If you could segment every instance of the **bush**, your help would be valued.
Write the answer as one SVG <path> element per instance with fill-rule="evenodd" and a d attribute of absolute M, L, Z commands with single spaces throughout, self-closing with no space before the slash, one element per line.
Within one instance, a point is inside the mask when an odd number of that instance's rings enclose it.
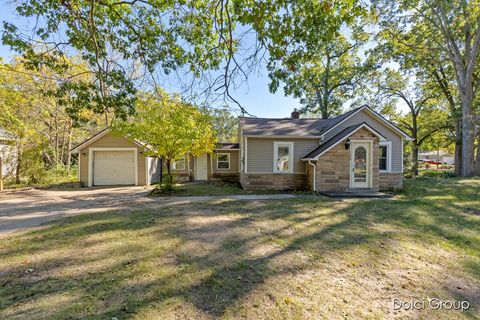
<path fill-rule="evenodd" d="M 157 183 L 157 185 L 150 191 L 150 195 L 169 195 L 173 194 L 174 190 L 173 182 L 174 180 L 174 176 L 170 177 L 168 174 L 163 176 L 164 183 Z"/>
<path fill-rule="evenodd" d="M 172 195 L 174 191 L 174 189 L 173 184 L 169 182 L 164 182 L 166 183 L 158 184 L 150 191 L 149 195 L 155 196 L 166 195 Z"/>
<path fill-rule="evenodd" d="M 443 171 L 442 174 L 442 178 L 448 179 L 456 177 L 455 173 L 452 171 Z"/>

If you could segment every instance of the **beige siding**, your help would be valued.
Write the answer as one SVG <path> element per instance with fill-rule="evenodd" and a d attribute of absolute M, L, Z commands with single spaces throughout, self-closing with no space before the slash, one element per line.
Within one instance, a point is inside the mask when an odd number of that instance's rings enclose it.
<path fill-rule="evenodd" d="M 363 110 L 361 111 L 337 126 L 336 128 L 326 134 L 325 138 L 328 139 L 332 137 L 339 132 L 347 127 L 361 123 L 365 122 L 374 129 L 384 136 L 387 140 L 392 142 L 392 160 L 391 164 L 392 164 L 391 172 L 402 172 L 402 147 L 403 149 L 402 137 L 397 133 L 388 127 L 380 121 Z"/>
<path fill-rule="evenodd" d="M 247 140 L 247 173 L 273 173 L 274 153 L 274 142 L 294 142 L 294 155 L 293 159 L 294 163 L 294 173 L 299 174 L 305 174 L 306 170 L 305 163 L 300 159 L 304 156 L 317 147 L 319 143 L 319 139 L 291 139 L 255 138 L 249 137 Z"/>
<path fill-rule="evenodd" d="M 230 173 L 234 172 L 235 173 L 239 172 L 239 159 L 238 155 L 239 151 L 238 150 L 234 150 L 232 151 L 215 151 L 213 155 L 213 172 L 216 173 Z M 230 166 L 229 170 L 220 169 L 217 169 L 217 154 L 219 154 L 220 153 L 226 153 L 230 154 Z"/>
<path fill-rule="evenodd" d="M 80 163 L 80 180 L 83 186 L 88 186 L 88 164 L 89 148 L 128 148 L 135 147 L 137 148 L 138 156 L 137 162 L 138 168 L 138 185 L 146 185 L 146 161 L 145 157 L 143 153 L 144 150 L 128 139 L 122 136 L 114 134 L 111 132 L 105 135 L 97 140 L 88 145 L 79 151 Z"/>

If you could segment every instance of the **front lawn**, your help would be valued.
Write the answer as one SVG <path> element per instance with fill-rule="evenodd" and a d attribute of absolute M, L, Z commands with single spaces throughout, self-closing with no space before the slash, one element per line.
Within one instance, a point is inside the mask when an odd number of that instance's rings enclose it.
<path fill-rule="evenodd" d="M 478 319 L 480 315 L 480 179 L 436 179 L 420 178 L 393 199 L 335 201 L 310 195 L 292 199 L 243 202 L 239 201 L 220 201 L 133 212 L 110 212 L 81 215 L 50 224 L 41 229 L 2 238 L 0 250 L 0 319 L 75 319 L 84 318 L 107 319 L 204 319 L 225 318 L 270 319 L 372 319 L 399 318 L 446 319 Z M 393 298 L 404 300 L 438 298 L 445 300 L 467 300 L 471 308 L 465 312 L 438 310 L 393 311 Z"/>

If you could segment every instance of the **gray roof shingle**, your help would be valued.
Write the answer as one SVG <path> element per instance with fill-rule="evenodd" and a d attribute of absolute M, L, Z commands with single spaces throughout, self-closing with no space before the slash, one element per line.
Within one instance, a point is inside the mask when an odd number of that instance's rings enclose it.
<path fill-rule="evenodd" d="M 242 118 L 243 135 L 276 136 L 297 136 L 301 137 L 310 136 L 318 136 L 329 127 L 330 119 L 307 119 L 303 118 L 297 119 L 286 118 L 282 119 L 262 118 Z"/>
<path fill-rule="evenodd" d="M 230 149 L 232 150 L 239 149 L 239 143 L 216 143 L 215 148 L 216 149 Z"/>
<path fill-rule="evenodd" d="M 315 136 L 319 136 L 329 129 L 342 121 L 358 110 L 360 108 L 356 108 L 337 117 L 329 119 L 311 118 L 301 118 L 297 119 L 287 118 L 241 118 L 244 135 L 273 136 L 296 136 L 300 137 Z"/>

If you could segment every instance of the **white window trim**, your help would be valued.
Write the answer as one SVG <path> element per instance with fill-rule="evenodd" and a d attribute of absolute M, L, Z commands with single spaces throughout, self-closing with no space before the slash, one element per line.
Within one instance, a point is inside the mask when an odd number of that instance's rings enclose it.
<path fill-rule="evenodd" d="M 293 173 L 293 169 L 294 165 L 293 161 L 294 147 L 294 142 L 276 141 L 274 143 L 274 151 L 273 172 L 276 173 L 282 174 L 289 173 Z M 281 171 L 277 169 L 278 150 L 279 145 L 280 146 L 288 146 L 289 148 L 289 170 L 287 171 Z"/>
<path fill-rule="evenodd" d="M 88 187 L 92 187 L 93 185 L 93 156 L 95 151 L 130 151 L 134 153 L 134 170 L 135 186 L 139 185 L 138 184 L 138 149 L 134 147 L 127 147 L 123 148 L 119 147 L 110 148 L 106 147 L 100 148 L 101 147 L 97 147 L 95 148 L 89 148 L 88 155 L 88 179 L 87 183 Z"/>
<path fill-rule="evenodd" d="M 222 170 L 226 171 L 230 170 L 230 153 L 217 153 L 216 156 L 217 159 L 216 164 L 216 169 L 218 170 Z M 219 156 L 221 155 L 227 155 L 228 161 L 228 168 L 219 168 Z M 223 162 L 227 162 L 225 161 L 220 161 Z"/>
<path fill-rule="evenodd" d="M 391 172 L 392 166 L 392 142 L 390 141 L 383 141 L 379 142 L 379 147 L 386 146 L 387 148 L 387 169 L 385 170 L 380 170 L 379 168 L 379 172 L 385 172 L 383 173 Z M 380 159 L 380 154 L 379 157 Z"/>
<path fill-rule="evenodd" d="M 174 161 L 172 166 L 172 170 L 177 171 L 185 171 L 186 169 L 186 157 L 182 157 L 181 159 L 175 160 Z M 181 161 L 179 160 L 183 160 L 183 168 L 177 168 L 177 161 Z"/>

